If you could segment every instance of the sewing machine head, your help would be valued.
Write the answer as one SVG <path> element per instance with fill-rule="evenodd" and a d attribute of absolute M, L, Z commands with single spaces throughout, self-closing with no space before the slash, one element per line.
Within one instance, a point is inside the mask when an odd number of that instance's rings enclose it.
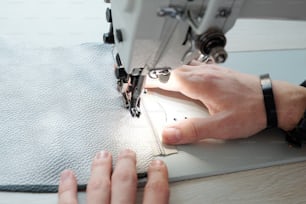
<path fill-rule="evenodd" d="M 130 111 L 132 116 L 140 117 L 140 96 L 142 92 L 146 76 L 166 82 L 170 75 L 170 70 L 175 68 L 183 64 L 188 64 L 191 60 L 200 58 L 205 59 L 209 58 L 217 63 L 221 63 L 226 60 L 227 54 L 225 50 L 226 40 L 224 35 L 234 24 L 237 17 L 298 19 L 302 17 L 305 19 L 304 11 L 300 5 L 293 5 L 297 8 L 288 12 L 288 1 L 270 0 L 270 4 L 263 4 L 257 1 L 247 0 L 105 0 L 105 2 L 110 3 L 112 9 L 107 9 L 106 14 L 107 20 L 110 24 L 110 28 L 108 33 L 104 34 L 104 42 L 114 44 L 115 71 L 118 82 L 118 87 L 124 98 L 126 106 Z M 280 9 L 274 9 L 276 4 Z M 306 3 L 300 1 L 305 7 Z"/>
<path fill-rule="evenodd" d="M 227 53 L 224 49 L 226 43 L 226 39 L 224 33 L 233 25 L 239 10 L 237 5 L 241 1 L 230 1 L 226 0 L 220 1 L 194 0 L 195 1 L 181 0 L 172 1 L 168 0 L 141 0 L 143 1 L 129 0 L 124 1 L 118 0 L 111 0 L 111 9 L 107 9 L 106 14 L 107 20 L 110 24 L 110 28 L 109 33 L 104 34 L 104 43 L 115 43 L 116 74 L 118 81 L 118 87 L 123 95 L 126 105 L 130 110 L 132 116 L 140 116 L 140 96 L 143 90 L 143 85 L 147 75 L 152 78 L 158 79 L 164 82 L 170 77 L 170 70 L 184 64 L 188 64 L 192 59 L 197 59 L 203 54 L 205 58 L 210 56 L 215 62 L 219 63 L 224 62 L 227 57 Z"/>

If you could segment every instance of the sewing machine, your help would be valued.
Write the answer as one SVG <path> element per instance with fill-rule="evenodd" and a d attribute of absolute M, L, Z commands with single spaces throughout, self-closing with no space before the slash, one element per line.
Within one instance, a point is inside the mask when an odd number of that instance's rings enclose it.
<path fill-rule="evenodd" d="M 103 66 L 109 70 L 110 64 L 104 65 L 103 61 L 107 61 L 110 56 L 99 51 L 100 43 L 88 44 L 92 49 L 84 55 L 82 46 L 75 46 L 66 54 L 67 39 L 78 39 L 71 44 L 95 42 L 99 39 L 92 38 L 84 40 L 83 35 L 75 35 L 71 37 L 73 26 L 79 32 L 90 33 L 94 36 L 100 36 L 101 32 L 96 26 L 104 27 L 100 23 L 103 11 L 99 5 L 104 4 L 99 1 L 91 1 L 82 2 L 58 0 L 51 4 L 43 0 L 39 3 L 31 1 L 17 2 L 20 6 L 16 6 L 16 2 L 8 1 L 1 1 L 0 8 L 7 12 L 2 12 L 1 27 L 1 33 L 9 35 L 15 44 L 16 37 L 25 36 L 26 42 L 38 39 L 36 33 L 41 34 L 39 43 L 52 45 L 52 51 L 38 50 L 35 46 L 33 54 L 26 52 L 23 45 L 18 53 L 15 46 L 3 50 L 2 55 L 5 61 L 13 52 L 18 54 L 17 58 L 12 58 L 11 65 L 6 69 L 16 72 L 13 78 L 7 78 L 10 83 L 2 85 L 2 90 L 8 90 L 1 101 L 14 93 L 20 93 L 20 97 L 26 96 L 30 103 L 22 103 L 16 100 L 4 108 L 2 113 L 5 122 L 14 126 L 1 126 L 11 132 L 20 131 L 10 119 L 15 116 L 22 118 L 26 122 L 20 124 L 33 124 L 32 120 L 22 114 L 21 109 L 14 109 L 14 104 L 29 111 L 30 117 L 34 115 L 30 105 L 34 102 L 46 101 L 46 96 L 58 96 L 50 106 L 45 106 L 48 111 L 38 112 L 37 117 L 42 125 L 52 127 L 43 129 L 23 129 L 31 139 L 25 140 L 24 135 L 18 134 L 22 138 L 18 143 L 20 154 L 16 148 L 12 153 L 23 160 L 29 155 L 29 151 L 21 151 L 25 141 L 30 141 L 34 138 L 30 131 L 35 131 L 40 139 L 35 141 L 37 148 L 47 154 L 50 147 L 58 151 L 58 146 L 48 145 L 49 141 L 55 138 L 49 134 L 56 134 L 55 127 L 62 128 L 58 132 L 61 138 L 66 119 L 70 119 L 74 131 L 67 137 L 69 141 L 78 143 L 85 142 L 84 148 L 92 138 L 87 133 L 98 137 L 96 141 L 101 140 L 99 133 L 107 132 L 101 127 L 110 117 L 94 117 L 103 113 L 100 97 L 102 87 L 112 80 L 105 81 L 109 75 L 101 75 Z M 179 153 L 164 158 L 168 166 L 171 181 L 181 181 L 176 183 L 171 183 L 171 203 L 263 203 L 280 202 L 284 203 L 303 202 L 306 198 L 304 191 L 306 182 L 305 173 L 306 163 L 287 164 L 299 161 L 306 160 L 306 152 L 296 149 L 289 149 L 281 136 L 278 140 L 269 139 L 267 134 L 261 137 L 248 140 L 236 141 L 231 141 L 224 145 L 215 146 L 187 145 L 178 147 Z M 290 22 L 255 22 L 252 20 L 243 20 L 237 22 L 226 36 L 228 40 L 226 48 L 230 54 L 224 65 L 240 71 L 253 74 L 269 72 L 274 79 L 281 79 L 297 84 L 304 80 L 305 72 L 306 24 Z M 22 203 L 26 200 L 30 203 L 44 203 L 49 204 L 57 202 L 57 194 L 47 193 L 22 193 L 0 192 L 1 203 Z M 280 1 L 273 1 L 278 4 L 273 12 L 283 12 L 286 8 L 283 4 L 296 3 L 288 7 L 288 11 L 301 17 L 305 9 L 303 1 Z M 45 15 L 39 17 L 46 19 L 54 19 L 54 28 L 60 27 L 62 34 L 57 33 L 51 38 L 49 34 L 41 33 L 44 26 L 50 28 L 49 22 L 31 18 L 37 9 Z M 56 83 L 54 77 L 58 78 L 60 82 L 55 85 L 61 88 L 50 87 L 49 91 L 37 96 L 36 86 L 40 83 L 44 86 L 50 83 Z M 85 114 L 79 114 L 79 106 L 71 104 L 74 111 L 66 107 L 70 104 L 72 95 L 78 101 L 84 101 L 83 109 Z M 233 172 L 254 168 L 260 169 L 185 181 L 182 180 Z M 39 164 L 48 172 L 53 172 L 54 168 L 46 168 L 39 161 L 28 163 L 34 168 Z M 24 88 L 11 93 L 8 84 L 18 84 Z M 81 87 L 73 81 L 65 79 L 71 75 L 80 78 Z M 86 192 L 79 192 L 79 203 L 86 203 Z M 78 89 L 80 94 L 72 94 L 61 87 L 62 83 L 73 91 Z M 61 161 L 67 164 L 67 160 L 50 159 L 56 165 L 63 167 Z M 28 89 L 31 84 L 35 87 L 32 91 L 34 97 L 28 97 L 29 92 L 21 92 Z M 70 111 L 72 115 L 57 116 L 57 111 Z M 16 115 L 6 115 L 7 108 L 12 108 Z M 124 66 L 123 51 L 116 46 Z M 138 201 L 140 202 L 144 190 L 139 188 Z M 73 62 L 69 68 L 73 69 L 68 75 L 66 63 Z M 124 129 L 128 135 L 128 139 L 132 139 L 133 133 Z M 52 61 L 36 61 L 41 58 L 46 59 L 52 58 Z M 260 168 L 276 164 L 286 164 L 267 168 Z M 66 150 L 69 155 L 73 155 L 69 146 Z M 79 154 L 72 161 L 82 160 Z M 120 119 L 120 115 L 115 117 L 114 124 Z M 26 31 L 32 28 L 34 30 L 28 35 Z M 11 27 L 3 26 L 6 20 Z M 92 50 L 98 50 L 96 55 L 92 55 Z M 19 18 L 21 26 L 15 26 Z M 91 25 L 94 29 L 88 29 L 85 25 Z M 19 64 L 20 69 L 10 67 Z M 83 138 L 80 142 L 75 138 L 79 136 Z M 2 41 L 1 45 L 6 47 L 7 43 Z M 43 53 L 54 53 L 48 57 Z M 81 120 L 76 120 L 74 116 L 80 116 Z M 41 78 L 40 71 L 47 77 Z M 138 131 L 141 136 L 145 135 L 143 131 Z M 4 72 L 3 78 L 11 72 Z M 21 61 L 19 56 L 28 58 Z M 32 27 L 28 26 L 27 22 L 32 22 Z M 81 169 L 87 171 L 85 164 Z M 120 2 L 124 4 L 129 0 L 124 0 Z M 37 105 L 37 110 L 41 110 L 41 106 Z M 127 19 L 128 25 L 133 20 Z M 122 118 L 121 123 L 124 123 L 126 118 Z M 62 94 L 54 94 L 55 90 Z M 90 160 L 87 156 L 83 161 Z M 127 38 L 125 31 L 123 37 Z M 261 51 L 270 49 L 274 51 Z M 13 161 L 11 156 L 8 161 Z M 59 57 L 62 61 L 56 61 Z M 118 97 L 115 92 L 114 98 Z M 89 2 L 91 7 L 87 8 Z M 146 52 L 151 48 L 147 47 Z M 32 5 L 37 5 L 38 9 Z M 266 32 L 263 28 L 268 28 Z M 29 57 L 34 60 L 29 61 Z M 46 113 L 46 117 L 41 116 Z M 35 174 L 35 178 L 40 178 Z M 50 77 L 52 73 L 56 74 Z M 88 94 L 84 95 L 89 90 Z"/>
<path fill-rule="evenodd" d="M 183 64 L 187 64 L 194 59 L 203 61 L 210 60 L 214 63 L 223 63 L 227 57 L 227 52 L 225 51 L 226 41 L 225 33 L 233 27 L 237 18 L 293 19 L 296 20 L 306 20 L 306 11 L 302 8 L 306 8 L 306 2 L 301 0 L 292 1 L 280 0 L 259 1 L 253 0 L 127 0 L 123 1 L 119 0 L 106 0 L 104 1 L 111 4 L 111 8 L 106 9 L 106 18 L 110 25 L 109 32 L 104 34 L 104 42 L 114 44 L 115 71 L 118 82 L 118 90 L 122 93 L 127 109 L 128 107 L 132 116 L 140 117 L 140 98 L 145 80 L 146 76 L 166 82 L 170 75 L 170 70 Z"/>

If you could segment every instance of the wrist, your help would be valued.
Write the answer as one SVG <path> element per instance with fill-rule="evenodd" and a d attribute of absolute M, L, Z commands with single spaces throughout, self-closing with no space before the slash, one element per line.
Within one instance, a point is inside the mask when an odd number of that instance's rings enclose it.
<path fill-rule="evenodd" d="M 306 108 L 306 88 L 301 86 L 293 85 L 282 81 L 278 81 L 274 80 L 273 83 L 273 88 L 275 103 L 278 119 L 278 127 L 286 131 L 294 129 L 299 122 L 303 115 Z"/>

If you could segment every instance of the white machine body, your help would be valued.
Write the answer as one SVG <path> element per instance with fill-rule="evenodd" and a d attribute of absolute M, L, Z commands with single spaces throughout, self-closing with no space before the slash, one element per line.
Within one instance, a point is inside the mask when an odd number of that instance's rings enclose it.
<path fill-rule="evenodd" d="M 180 66 L 200 57 L 206 59 L 210 58 L 217 63 L 221 63 L 226 60 L 227 54 L 225 50 L 226 40 L 224 34 L 234 26 L 236 19 L 241 18 L 285 19 L 292 20 L 306 20 L 306 1 L 302 0 L 194 0 L 104 0 L 110 4 L 111 12 L 111 28 L 108 34 L 112 36 L 116 52 L 118 68 L 124 69 L 126 73 L 125 77 L 118 77 L 118 83 L 126 101 L 127 107 L 129 107 L 133 116 L 139 116 L 133 108 L 139 109 L 140 97 L 143 87 L 146 75 L 166 81 L 170 74 L 170 70 Z"/>

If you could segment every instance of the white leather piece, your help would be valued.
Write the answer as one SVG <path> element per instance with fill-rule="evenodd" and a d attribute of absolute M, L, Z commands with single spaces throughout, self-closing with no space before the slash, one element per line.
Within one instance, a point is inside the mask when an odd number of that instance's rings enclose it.
<path fill-rule="evenodd" d="M 148 114 L 148 117 L 150 121 L 155 134 L 161 141 L 162 135 L 162 131 L 165 126 L 176 122 L 182 120 L 189 118 L 201 118 L 209 116 L 208 110 L 204 107 L 200 101 L 192 100 L 183 95 L 176 92 L 172 92 L 156 89 L 158 90 L 148 90 L 142 98 L 143 105 L 145 110 Z M 168 155 L 173 154 L 178 152 L 177 148 L 174 146 L 162 144 L 161 151 L 163 155 Z M 161 145 L 161 142 L 157 143 Z"/>
<path fill-rule="evenodd" d="M 111 47 L 100 44 L 86 44 L 68 48 L 58 47 L 53 49 L 40 47 L 32 48 L 0 41 L 0 136 L 0 184 L 1 190 L 20 190 L 31 191 L 36 187 L 36 191 L 50 191 L 46 187 L 58 184 L 59 175 L 61 171 L 67 168 L 75 171 L 80 185 L 86 184 L 89 176 L 91 161 L 97 151 L 108 150 L 114 154 L 114 162 L 119 151 L 126 148 L 133 149 L 137 154 L 137 168 L 139 173 L 145 172 L 148 164 L 156 153 L 161 153 L 145 113 L 139 118 L 132 118 L 128 110 L 124 109 L 121 96 L 116 89 L 116 82 L 113 70 L 113 59 L 111 55 Z"/>

